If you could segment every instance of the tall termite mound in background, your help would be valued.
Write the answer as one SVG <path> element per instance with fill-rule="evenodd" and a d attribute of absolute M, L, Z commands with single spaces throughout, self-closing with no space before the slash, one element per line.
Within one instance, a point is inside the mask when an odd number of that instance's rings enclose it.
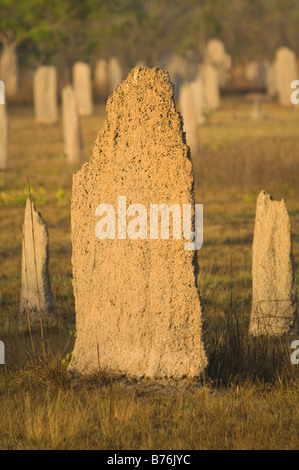
<path fill-rule="evenodd" d="M 22 264 L 22 284 L 20 304 L 20 313 L 30 313 L 31 320 L 38 321 L 41 313 L 47 316 L 53 313 L 54 307 L 54 301 L 51 289 L 49 271 L 49 239 L 47 226 L 41 215 L 36 209 L 32 199 L 27 197 L 23 229 Z M 21 317 L 25 322 L 26 316 L 21 314 Z"/>
<path fill-rule="evenodd" d="M 271 196 L 262 190 L 257 200 L 253 250 L 253 266 L 252 270 L 253 280 L 253 294 L 250 333 L 256 336 L 261 335 L 279 336 L 294 331 L 297 321 L 297 307 L 291 239 L 291 227 L 287 208 L 284 200 L 279 201 L 273 200 Z"/>

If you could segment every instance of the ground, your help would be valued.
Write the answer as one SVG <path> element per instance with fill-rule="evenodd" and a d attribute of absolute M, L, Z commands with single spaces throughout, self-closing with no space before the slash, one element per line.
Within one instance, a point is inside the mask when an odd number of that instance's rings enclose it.
<path fill-rule="evenodd" d="M 63 150 L 62 123 L 47 127 L 35 125 L 32 107 L 9 107 L 9 170 L 0 173 L 0 338 L 6 345 L 6 367 L 0 366 L 0 449 L 92 449 L 296 449 L 299 444 L 299 420 L 297 404 L 299 397 L 299 365 L 292 365 L 290 343 L 295 337 L 253 340 L 247 334 L 251 303 L 251 262 L 256 198 L 262 188 L 276 199 L 284 197 L 290 214 L 295 265 L 298 290 L 299 240 L 299 169 L 298 110 L 281 107 L 271 102 L 264 103 L 265 119 L 256 121 L 251 119 L 252 105 L 243 96 L 223 97 L 221 109 L 208 116 L 208 123 L 199 129 L 200 152 L 194 156 L 196 200 L 204 205 L 204 244 L 198 255 L 200 269 L 198 281 L 205 309 L 204 338 L 209 358 L 209 366 L 202 380 L 190 382 L 153 383 L 117 377 L 102 370 L 93 376 L 72 378 L 65 367 L 74 342 L 75 318 L 72 284 L 70 225 L 70 200 L 73 168 L 67 166 Z M 47 222 L 50 236 L 50 273 L 58 320 L 45 328 L 46 358 L 42 354 L 39 325 L 33 327 L 34 357 L 27 326 L 19 324 L 18 313 L 21 279 L 21 262 L 22 226 L 28 181 L 37 207 Z M 97 134 L 105 119 L 105 105 L 98 104 L 92 117 L 82 118 L 85 158 L 89 159 Z"/>

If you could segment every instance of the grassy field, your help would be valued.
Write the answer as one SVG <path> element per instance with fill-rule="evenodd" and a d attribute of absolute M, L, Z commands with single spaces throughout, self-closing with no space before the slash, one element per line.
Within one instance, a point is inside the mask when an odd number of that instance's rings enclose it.
<path fill-rule="evenodd" d="M 284 109 L 273 103 L 264 103 L 265 119 L 256 121 L 250 119 L 251 105 L 242 97 L 224 98 L 221 109 L 210 116 L 208 123 L 199 130 L 200 152 L 194 159 L 197 202 L 204 203 L 204 245 L 198 253 L 200 269 L 198 281 L 205 308 L 204 338 L 209 358 L 209 366 L 202 381 L 161 382 L 153 383 L 113 376 L 103 370 L 92 376 L 72 378 L 65 368 L 65 357 L 73 350 L 75 318 L 72 282 L 70 229 L 70 203 L 72 174 L 75 169 L 67 166 L 65 162 L 61 122 L 49 127 L 35 125 L 32 108 L 9 107 L 10 147 L 9 170 L 0 174 L 0 338 L 6 345 L 6 367 L 0 366 L 0 449 L 287 449 L 299 448 L 299 366 L 292 365 L 290 359 L 292 338 L 253 340 L 247 334 L 251 303 L 251 262 L 256 198 L 262 188 L 276 198 L 285 197 L 291 218 L 295 264 L 298 290 L 299 242 L 299 142 L 298 138 L 299 112 L 293 109 Z M 34 358 L 27 328 L 17 321 L 21 279 L 21 228 L 28 189 L 27 178 L 37 207 L 48 224 L 50 239 L 50 269 L 52 288 L 56 303 L 57 321 L 47 326 L 45 332 L 47 356 L 42 358 L 39 326 L 34 327 L 33 338 L 38 357 Z M 86 160 L 91 155 L 93 144 L 105 118 L 105 105 L 96 105 L 94 116 L 82 119 L 83 136 Z"/>

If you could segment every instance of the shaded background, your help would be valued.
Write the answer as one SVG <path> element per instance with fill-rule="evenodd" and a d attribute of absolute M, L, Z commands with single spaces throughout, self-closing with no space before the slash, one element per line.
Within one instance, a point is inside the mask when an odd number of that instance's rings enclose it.
<path fill-rule="evenodd" d="M 0 0 L 0 39 L 2 43 L 16 44 L 20 69 L 23 70 L 47 63 L 57 66 L 60 73 L 71 68 L 72 64 L 78 60 L 84 60 L 93 65 L 100 58 L 108 58 L 112 55 L 118 57 L 123 68 L 128 70 L 140 60 L 149 66 L 155 66 L 163 55 L 170 52 L 175 52 L 182 55 L 193 54 L 200 60 L 203 56 L 207 40 L 216 37 L 222 40 L 233 59 L 233 65 L 244 64 L 250 60 L 273 59 L 275 51 L 279 46 L 286 46 L 299 53 L 298 29 L 299 15 L 299 3 L 295 0 L 203 0 L 148 0 L 51 0 L 28 0 L 20 2 L 13 0 Z"/>

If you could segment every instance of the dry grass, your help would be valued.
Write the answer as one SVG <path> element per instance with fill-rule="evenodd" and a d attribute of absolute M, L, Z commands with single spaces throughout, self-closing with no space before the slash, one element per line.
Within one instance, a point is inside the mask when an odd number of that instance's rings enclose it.
<path fill-rule="evenodd" d="M 275 198 L 285 197 L 290 214 L 293 231 L 293 247 L 297 274 L 299 257 L 298 146 L 298 113 L 292 109 L 282 109 L 271 102 L 263 105 L 269 116 L 265 121 L 250 121 L 251 106 L 240 98 L 225 99 L 222 109 L 212 115 L 209 125 L 200 128 L 200 155 L 194 156 L 197 200 L 204 204 L 204 245 L 198 254 L 200 267 L 199 284 L 205 307 L 204 337 L 210 363 L 202 382 L 158 383 L 113 377 L 103 370 L 91 377 L 74 378 L 65 370 L 63 359 L 72 350 L 74 338 L 68 333 L 75 328 L 74 302 L 71 281 L 70 204 L 72 168 L 66 166 L 64 157 L 61 124 L 45 127 L 34 125 L 32 108 L 10 108 L 10 169 L 0 176 L 0 339 L 5 341 L 7 365 L 0 368 L 0 449 L 8 449 L 236 449 L 298 449 L 299 434 L 297 402 L 299 398 L 298 375 L 299 366 L 291 366 L 291 337 L 266 341 L 250 340 L 247 334 L 251 300 L 251 256 L 256 197 L 261 189 L 271 192 Z M 50 268 L 52 287 L 56 303 L 57 321 L 45 328 L 47 359 L 33 361 L 28 330 L 17 321 L 20 290 L 22 225 L 28 176 L 36 203 L 48 225 L 50 236 Z M 90 155 L 94 141 L 104 119 L 104 107 L 100 105 L 95 108 L 95 116 L 82 120 L 86 159 Z M 37 324 L 32 330 L 37 351 L 41 351 L 40 332 Z"/>
<path fill-rule="evenodd" d="M 0 433 L 0 448 L 5 449 L 246 449 L 298 448 L 298 383 L 294 381 L 278 382 L 271 385 L 250 382 L 232 383 L 228 389 L 215 388 L 205 385 L 197 389 L 195 384 L 174 385 L 162 385 L 127 383 L 115 379 L 110 382 L 108 375 L 103 374 L 73 381 L 57 362 L 52 363 L 49 358 L 46 364 L 38 364 L 0 379 L 0 408 L 1 412 Z"/>

